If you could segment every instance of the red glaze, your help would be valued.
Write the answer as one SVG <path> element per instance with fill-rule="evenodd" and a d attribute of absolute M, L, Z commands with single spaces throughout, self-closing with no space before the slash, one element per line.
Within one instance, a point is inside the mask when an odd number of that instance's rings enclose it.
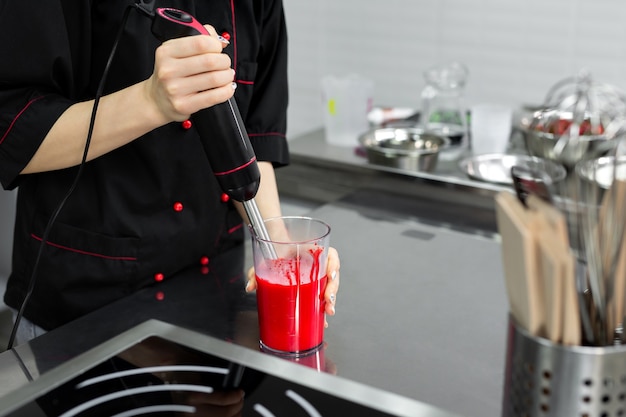
<path fill-rule="evenodd" d="M 265 347 L 282 352 L 303 352 L 320 346 L 323 342 L 325 301 L 324 296 L 327 280 L 326 275 L 318 279 L 319 269 L 319 257 L 322 252 L 322 248 L 317 248 L 311 252 L 313 257 L 285 259 L 265 260 L 272 263 L 271 270 L 273 274 L 269 280 L 265 277 L 256 275 L 257 285 L 257 299 L 261 342 Z"/>

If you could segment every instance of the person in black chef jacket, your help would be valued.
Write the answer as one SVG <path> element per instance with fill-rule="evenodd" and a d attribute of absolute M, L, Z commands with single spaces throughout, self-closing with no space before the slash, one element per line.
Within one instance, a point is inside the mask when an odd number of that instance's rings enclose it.
<path fill-rule="evenodd" d="M 157 0 L 157 7 L 171 7 L 189 12 L 207 27 L 212 36 L 191 36 L 160 43 L 151 33 L 151 20 L 132 10 L 111 66 L 97 115 L 86 164 L 77 185 L 53 224 L 39 265 L 34 291 L 26 307 L 22 324 L 50 330 L 153 283 L 167 279 L 191 265 L 209 264 L 212 258 L 244 242 L 241 204 L 230 201 L 219 188 L 189 117 L 197 111 L 235 97 L 259 163 L 262 181 L 255 199 L 264 218 L 281 215 L 274 169 L 289 163 L 286 129 L 287 87 L 287 40 L 282 0 Z M 0 181 L 5 189 L 19 188 L 11 270 L 4 302 L 17 311 L 24 299 L 46 225 L 77 174 L 85 144 L 94 98 L 125 10 L 134 0 L 49 0 L 38 2 L 0 0 Z M 326 290 L 327 313 L 332 315 L 338 284 L 339 257 L 331 248 L 328 273 L 332 277 Z M 256 288 L 253 278 L 247 285 L 248 291 Z"/>

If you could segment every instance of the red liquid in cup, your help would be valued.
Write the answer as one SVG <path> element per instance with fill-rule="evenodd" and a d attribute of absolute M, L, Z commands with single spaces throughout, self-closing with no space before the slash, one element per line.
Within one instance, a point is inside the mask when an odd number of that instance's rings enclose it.
<path fill-rule="evenodd" d="M 257 298 L 261 343 L 267 348 L 282 352 L 302 352 L 319 347 L 323 341 L 325 300 L 324 295 L 327 279 L 326 275 L 318 280 L 319 260 L 314 256 L 314 265 L 303 266 L 305 261 L 301 259 L 302 265 L 295 259 L 280 259 L 267 261 L 272 263 L 272 271 L 275 275 L 271 282 L 264 278 L 257 275 Z M 300 280 L 296 279 L 300 274 L 300 270 L 308 272 L 307 276 L 301 276 Z"/>

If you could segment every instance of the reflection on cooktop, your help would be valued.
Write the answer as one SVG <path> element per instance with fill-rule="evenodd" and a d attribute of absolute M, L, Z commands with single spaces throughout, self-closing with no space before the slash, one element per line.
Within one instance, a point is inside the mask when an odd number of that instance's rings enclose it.
<path fill-rule="evenodd" d="M 164 416 L 235 416 L 288 417 L 355 416 L 392 416 L 363 405 L 224 359 L 153 335 L 112 357 L 103 360 L 79 375 L 41 395 L 7 416 L 59 416 L 63 417 L 88 416 L 126 417 L 158 414 Z"/>

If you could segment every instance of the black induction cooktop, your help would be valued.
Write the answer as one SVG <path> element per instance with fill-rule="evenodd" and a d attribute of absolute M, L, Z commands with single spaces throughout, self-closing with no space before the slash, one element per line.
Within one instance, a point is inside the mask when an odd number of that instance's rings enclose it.
<path fill-rule="evenodd" d="M 257 416 L 261 417 L 384 416 L 420 416 L 451 417 L 451 415 L 425 404 L 332 375 L 318 372 L 312 368 L 259 352 L 159 321 L 150 320 L 44 374 L 38 379 L 16 392 L 0 398 L 0 416 L 23 417 L 53 416 L 57 417 L 90 416 L 125 417 L 149 415 L 162 416 Z"/>

